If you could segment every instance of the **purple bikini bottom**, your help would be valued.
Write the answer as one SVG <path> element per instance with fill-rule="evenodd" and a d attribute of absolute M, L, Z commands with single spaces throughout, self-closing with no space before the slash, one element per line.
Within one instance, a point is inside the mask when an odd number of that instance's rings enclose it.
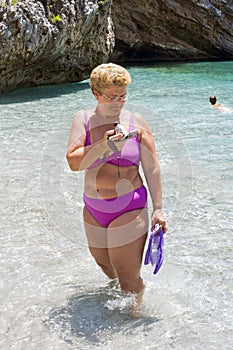
<path fill-rule="evenodd" d="M 116 198 L 106 199 L 99 199 L 87 197 L 84 192 L 83 198 L 85 205 L 88 210 L 92 215 L 102 226 L 107 227 L 115 219 L 121 215 L 127 212 L 137 209 L 142 209 L 147 207 L 147 191 L 144 185 L 131 192 Z"/>

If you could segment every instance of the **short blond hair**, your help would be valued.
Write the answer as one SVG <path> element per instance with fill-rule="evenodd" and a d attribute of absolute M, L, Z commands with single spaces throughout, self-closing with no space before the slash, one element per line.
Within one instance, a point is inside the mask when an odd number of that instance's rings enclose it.
<path fill-rule="evenodd" d="M 90 86 L 92 90 L 95 90 L 100 93 L 102 92 L 104 88 L 109 87 L 113 85 L 124 86 L 128 86 L 131 82 L 131 77 L 127 70 L 121 66 L 113 63 L 105 63 L 107 64 L 102 64 L 93 69 L 90 76 Z"/>

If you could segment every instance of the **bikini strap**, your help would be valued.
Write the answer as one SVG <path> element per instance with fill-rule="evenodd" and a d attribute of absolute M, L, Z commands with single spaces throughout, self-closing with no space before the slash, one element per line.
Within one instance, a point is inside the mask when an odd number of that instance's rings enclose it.
<path fill-rule="evenodd" d="M 84 144 L 89 145 L 91 144 L 90 136 L 89 123 L 89 121 L 88 114 L 86 110 L 84 110 L 85 121 L 86 129 L 86 143 Z"/>
<path fill-rule="evenodd" d="M 131 111 L 130 116 L 129 131 L 133 130 L 134 128 L 134 113 L 132 112 Z"/>
<path fill-rule="evenodd" d="M 129 131 L 131 131 L 135 129 L 134 120 L 134 113 L 132 112 L 131 111 L 130 116 Z M 135 139 L 136 139 L 138 143 L 140 142 L 139 135 L 140 134 L 137 134 Z"/>

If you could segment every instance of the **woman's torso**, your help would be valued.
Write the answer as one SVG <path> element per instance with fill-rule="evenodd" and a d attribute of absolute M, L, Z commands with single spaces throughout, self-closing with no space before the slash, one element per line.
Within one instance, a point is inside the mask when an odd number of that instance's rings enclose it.
<path fill-rule="evenodd" d="M 139 144 L 140 135 L 139 134 L 134 138 L 126 141 L 124 146 L 121 152 L 115 155 L 111 155 L 110 157 L 105 159 L 103 163 L 95 167 L 86 170 L 85 177 L 85 192 L 87 196 L 94 198 L 114 198 L 132 191 L 142 185 L 142 180 L 138 169 L 138 165 L 140 158 L 140 142 Z M 113 122 L 109 124 L 101 125 L 92 128 L 93 123 L 91 121 L 94 116 L 89 111 L 85 111 L 85 116 L 87 128 L 86 143 L 93 143 L 101 139 L 107 130 L 113 129 Z M 120 122 L 124 124 L 126 130 L 131 131 L 134 127 L 134 120 L 133 115 L 126 111 L 124 111 L 120 118 Z"/>

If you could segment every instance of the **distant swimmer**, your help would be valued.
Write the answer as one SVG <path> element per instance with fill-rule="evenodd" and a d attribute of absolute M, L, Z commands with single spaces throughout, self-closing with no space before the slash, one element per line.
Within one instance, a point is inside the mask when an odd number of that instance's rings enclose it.
<path fill-rule="evenodd" d="M 231 112 L 231 109 L 230 109 L 226 107 L 222 104 L 217 102 L 217 100 L 216 96 L 211 96 L 210 95 L 209 100 L 212 106 L 216 109 L 221 112 Z"/>

